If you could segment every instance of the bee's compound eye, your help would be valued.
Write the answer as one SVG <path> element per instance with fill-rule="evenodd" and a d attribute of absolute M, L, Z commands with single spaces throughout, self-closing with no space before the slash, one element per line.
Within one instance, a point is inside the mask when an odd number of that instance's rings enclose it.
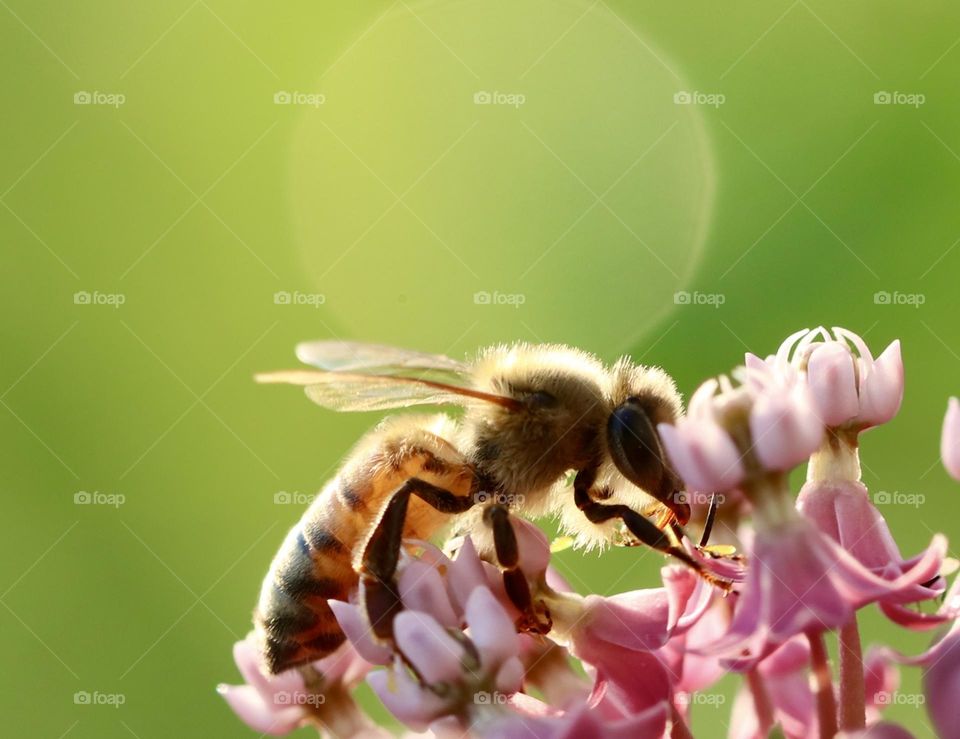
<path fill-rule="evenodd" d="M 558 403 L 555 396 L 545 391 L 535 391 L 526 395 L 524 400 L 528 407 L 535 409 L 548 409 L 556 407 Z"/>

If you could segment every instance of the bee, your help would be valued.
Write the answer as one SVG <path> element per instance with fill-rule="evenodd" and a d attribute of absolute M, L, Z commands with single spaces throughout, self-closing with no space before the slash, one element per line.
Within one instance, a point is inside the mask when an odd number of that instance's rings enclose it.
<path fill-rule="evenodd" d="M 519 552 L 511 515 L 558 513 L 564 526 L 586 542 L 608 541 L 617 529 L 634 543 L 650 546 L 702 572 L 701 566 L 679 542 L 691 511 L 680 493 L 682 484 L 669 465 L 656 430 L 657 423 L 673 423 L 683 411 L 674 381 L 660 368 L 639 366 L 625 357 L 609 368 L 587 353 L 561 345 L 520 343 L 487 348 L 472 362 L 386 346 L 342 341 L 300 343 L 295 354 L 312 368 L 257 374 L 257 382 L 299 384 L 314 403 L 338 411 L 378 411 L 422 405 L 461 406 L 459 418 L 444 414 L 390 416 L 361 439 L 285 539 L 264 581 L 253 620 L 265 667 L 273 674 L 324 657 L 346 640 L 327 601 L 348 599 L 355 590 L 376 637 L 391 640 L 393 618 L 401 606 L 395 575 L 404 538 L 427 540 L 444 531 L 467 531 L 478 526 L 486 531 L 507 592 L 521 614 L 518 629 L 546 634 L 551 626 L 548 612 L 531 600 L 530 585 L 518 566 Z"/>

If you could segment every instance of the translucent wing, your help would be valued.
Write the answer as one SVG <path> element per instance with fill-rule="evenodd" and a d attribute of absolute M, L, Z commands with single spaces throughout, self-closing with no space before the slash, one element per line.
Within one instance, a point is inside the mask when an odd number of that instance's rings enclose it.
<path fill-rule="evenodd" d="M 344 372 L 359 372 L 365 374 L 394 375 L 451 382 L 455 384 L 464 382 L 468 369 L 465 364 L 444 355 L 432 354 L 380 344 L 332 340 L 300 343 L 296 348 L 296 355 L 303 363 L 325 370 Z"/>
<path fill-rule="evenodd" d="M 507 408 L 516 409 L 520 404 L 515 399 L 491 394 L 465 387 L 412 377 L 306 370 L 290 370 L 256 375 L 256 381 L 263 383 L 284 383 L 304 386 L 308 397 L 320 406 L 339 411 L 371 411 L 422 405 L 464 404 L 474 399 L 495 403 Z"/>

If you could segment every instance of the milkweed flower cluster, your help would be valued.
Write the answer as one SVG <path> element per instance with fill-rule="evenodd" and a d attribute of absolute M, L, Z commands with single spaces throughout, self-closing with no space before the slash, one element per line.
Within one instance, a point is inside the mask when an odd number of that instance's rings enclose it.
<path fill-rule="evenodd" d="M 713 547 L 682 542 L 709 577 L 684 564 L 665 564 L 654 586 L 610 596 L 576 593 L 552 566 L 549 541 L 534 524 L 513 518 L 522 569 L 536 608 L 550 619 L 547 634 L 524 632 L 525 619 L 507 595 L 501 571 L 470 536 L 448 542 L 441 549 L 427 542 L 406 541 L 396 583 L 402 602 L 389 643 L 376 639 L 357 600 L 330 603 L 347 640 L 336 653 L 308 667 L 269 677 L 259 670 L 250 640 L 235 645 L 235 659 L 246 684 L 220 687 L 229 705 L 254 731 L 279 736 L 308 723 L 330 736 L 391 736 L 364 715 L 352 695 L 364 679 L 389 712 L 418 737 L 688 737 L 702 705 L 720 710 L 723 696 L 709 692 L 723 675 L 737 673 L 741 687 L 722 720 L 734 739 L 761 737 L 910 737 L 909 731 L 883 719 L 898 686 L 900 665 L 920 668 L 925 692 L 918 701 L 937 736 L 960 738 L 960 578 L 948 587 L 951 566 L 945 536 L 934 534 L 925 550 L 904 556 L 860 476 L 859 436 L 896 416 L 903 398 L 904 376 L 899 341 L 874 357 L 862 339 L 848 330 L 819 328 L 790 335 L 776 354 L 765 358 L 749 355 L 731 375 L 708 380 L 692 395 L 685 417 L 657 429 L 670 462 L 693 500 L 722 499 L 718 510 L 695 504 L 690 529 L 713 526 Z M 857 613 L 874 603 L 896 628 L 931 633 L 930 649 L 910 656 L 885 645 L 862 648 Z M 948 474 L 960 481 L 960 401 L 951 398 L 943 425 L 941 455 Z M 788 473 L 806 463 L 807 479 L 798 492 L 791 489 Z M 837 665 L 831 664 L 827 642 L 837 638 Z"/>

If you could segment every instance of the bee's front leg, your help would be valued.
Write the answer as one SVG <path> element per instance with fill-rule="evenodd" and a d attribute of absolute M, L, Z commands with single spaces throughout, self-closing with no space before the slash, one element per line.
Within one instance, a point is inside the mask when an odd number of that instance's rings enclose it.
<path fill-rule="evenodd" d="M 708 579 L 711 579 L 702 566 L 685 550 L 679 544 L 676 535 L 672 529 L 663 530 L 639 513 L 624 504 L 604 504 L 593 499 L 589 493 L 595 479 L 595 469 L 585 469 L 577 473 L 574 483 L 575 504 L 592 523 L 602 523 L 614 518 L 620 518 L 628 530 L 639 542 L 673 557 L 689 566 Z"/>
<path fill-rule="evenodd" d="M 506 592 L 511 601 L 521 611 L 521 620 L 518 626 L 521 631 L 545 634 L 552 629 L 552 621 L 549 611 L 542 603 L 538 604 L 534 603 L 526 575 L 519 567 L 519 550 L 516 534 L 510 521 L 510 511 L 504 504 L 496 503 L 489 506 L 484 512 L 484 520 L 492 527 L 495 550 L 498 562 L 503 571 L 503 580 Z"/>

